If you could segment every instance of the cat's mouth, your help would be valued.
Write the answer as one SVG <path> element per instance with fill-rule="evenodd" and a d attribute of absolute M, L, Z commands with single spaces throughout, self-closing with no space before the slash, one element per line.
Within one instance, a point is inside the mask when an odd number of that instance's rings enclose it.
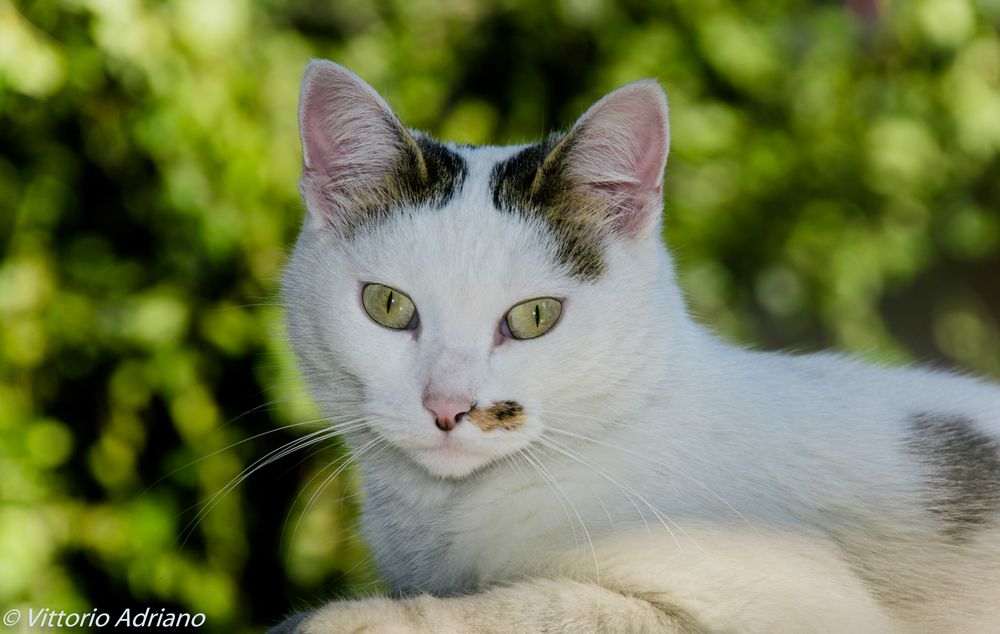
<path fill-rule="evenodd" d="M 430 446 L 417 449 L 410 452 L 413 459 L 433 475 L 452 478 L 465 476 L 469 474 L 492 461 L 493 455 L 468 446 L 468 444 L 446 435 L 438 442 Z"/>
<path fill-rule="evenodd" d="M 432 474 L 445 477 L 463 477 L 485 466 L 511 450 L 511 443 L 517 444 L 523 441 L 520 434 L 509 436 L 505 433 L 520 429 L 526 425 L 528 417 L 523 406 L 515 400 L 491 401 L 488 405 L 474 407 L 461 418 L 460 422 L 448 431 L 442 431 L 427 435 L 421 434 L 421 440 L 413 439 L 403 444 L 411 458 Z"/>

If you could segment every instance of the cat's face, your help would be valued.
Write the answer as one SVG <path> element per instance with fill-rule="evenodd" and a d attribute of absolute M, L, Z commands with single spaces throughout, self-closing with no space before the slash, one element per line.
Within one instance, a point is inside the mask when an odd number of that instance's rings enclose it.
<path fill-rule="evenodd" d="M 552 420 L 586 402 L 580 392 L 598 397 L 623 379 L 615 374 L 640 349 L 622 329 L 621 313 L 637 313 L 636 330 L 652 327 L 650 318 L 635 306 L 651 293 L 648 272 L 657 266 L 656 232 L 661 178 L 666 154 L 666 103 L 654 83 L 633 84 L 600 101 L 568 134 L 537 145 L 508 148 L 451 148 L 405 130 L 378 95 L 347 70 L 327 62 L 316 62 L 306 71 L 301 112 L 305 168 L 303 191 L 309 213 L 284 284 L 290 334 L 315 397 L 338 422 L 353 421 L 437 476 L 460 477 L 522 449 L 543 434 Z"/>

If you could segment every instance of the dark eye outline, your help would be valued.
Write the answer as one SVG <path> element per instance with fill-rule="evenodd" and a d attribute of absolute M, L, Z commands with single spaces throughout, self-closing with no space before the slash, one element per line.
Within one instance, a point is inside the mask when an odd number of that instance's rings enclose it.
<path fill-rule="evenodd" d="M 361 290 L 359 296 L 362 309 L 370 320 L 377 325 L 388 330 L 401 331 L 415 331 L 419 326 L 419 313 L 415 303 L 409 295 L 393 287 L 377 282 L 366 282 L 361 285 Z M 369 311 L 364 300 L 364 292 L 370 286 L 379 286 L 407 299 L 414 308 L 413 314 L 410 320 L 405 326 L 397 328 L 379 322 Z"/>
<path fill-rule="evenodd" d="M 551 332 L 559 323 L 565 311 L 565 299 L 548 296 L 540 296 L 521 301 L 515 304 L 508 309 L 500 323 L 499 330 L 499 334 L 503 337 L 518 341 L 526 341 L 540 338 Z M 513 334 L 508 321 L 510 312 L 515 308 L 531 302 L 541 300 L 552 300 L 559 304 L 560 310 L 558 315 L 550 327 L 544 332 L 533 337 L 520 338 Z"/>

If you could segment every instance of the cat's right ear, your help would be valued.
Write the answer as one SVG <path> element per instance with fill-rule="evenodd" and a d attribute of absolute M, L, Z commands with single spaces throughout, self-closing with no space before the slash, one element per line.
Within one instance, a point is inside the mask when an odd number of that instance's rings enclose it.
<path fill-rule="evenodd" d="M 326 60 L 313 60 L 306 69 L 302 83 L 299 110 L 300 131 L 303 153 L 303 174 L 301 187 L 309 218 L 316 225 L 338 225 L 358 201 L 376 202 L 389 194 L 386 190 L 404 152 L 416 146 L 414 140 L 383 99 L 364 81 L 346 68 Z"/>
<path fill-rule="evenodd" d="M 553 170 L 553 166 L 565 166 L 564 173 L 575 190 L 584 192 L 599 202 L 595 209 L 602 210 L 602 217 L 587 219 L 598 226 L 608 227 L 621 234 L 633 237 L 647 235 L 661 218 L 663 177 L 669 148 L 668 108 L 665 93 L 656 81 L 647 79 L 630 83 L 608 94 L 583 114 L 543 163 L 543 169 Z"/>

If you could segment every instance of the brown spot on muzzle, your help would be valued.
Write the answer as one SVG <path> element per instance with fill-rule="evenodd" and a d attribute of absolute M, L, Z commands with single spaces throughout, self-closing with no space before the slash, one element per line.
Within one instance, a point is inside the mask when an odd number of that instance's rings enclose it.
<path fill-rule="evenodd" d="M 491 431 L 497 428 L 501 428 L 505 430 L 512 430 L 524 425 L 526 418 L 523 406 L 514 401 L 494 401 L 489 407 L 475 407 L 468 413 L 467 418 L 469 422 L 485 432 Z"/>

